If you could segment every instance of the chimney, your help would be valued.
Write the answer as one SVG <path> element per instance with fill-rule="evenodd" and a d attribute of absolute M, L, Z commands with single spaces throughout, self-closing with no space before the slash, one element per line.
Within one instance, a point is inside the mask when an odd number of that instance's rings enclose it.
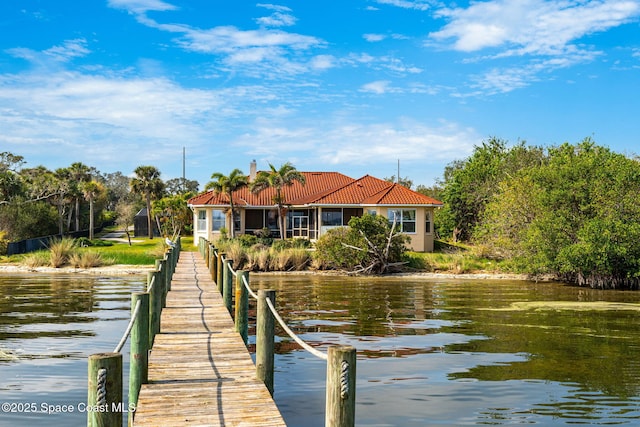
<path fill-rule="evenodd" d="M 257 173 L 257 166 L 256 161 L 255 159 L 250 162 L 249 179 L 250 182 L 254 181 L 256 177 Z"/>

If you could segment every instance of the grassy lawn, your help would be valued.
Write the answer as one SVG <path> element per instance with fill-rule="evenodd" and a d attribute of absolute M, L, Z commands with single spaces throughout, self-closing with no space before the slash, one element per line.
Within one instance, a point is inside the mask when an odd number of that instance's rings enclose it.
<path fill-rule="evenodd" d="M 130 247 L 128 243 L 113 242 L 113 246 L 96 246 L 83 248 L 79 248 L 80 251 L 91 251 L 100 253 L 103 258 L 110 261 L 114 264 L 141 265 L 153 265 L 156 259 L 162 259 L 164 254 L 164 245 L 162 239 L 157 238 L 153 239 L 145 239 L 135 238 Z"/>
<path fill-rule="evenodd" d="M 435 249 L 433 253 L 426 253 L 408 252 L 406 256 L 409 262 L 409 267 L 418 270 L 433 272 L 447 272 L 459 274 L 481 272 L 488 272 L 492 273 L 507 272 L 509 269 L 504 261 L 500 261 L 486 258 L 476 254 L 473 247 L 466 245 L 454 245 L 440 241 L 435 241 Z"/>
<path fill-rule="evenodd" d="M 163 238 L 158 237 L 151 239 L 140 237 L 132 237 L 131 246 L 126 242 L 107 240 L 103 241 L 110 246 L 100 246 L 79 247 L 74 250 L 79 253 L 90 252 L 99 254 L 105 265 L 106 264 L 141 265 L 154 265 L 156 260 L 163 258 L 166 247 Z M 41 256 L 43 259 L 49 256 L 49 250 L 44 250 L 28 254 L 24 254 L 1 257 L 0 263 L 12 263 L 23 264 L 28 257 Z M 197 246 L 193 246 L 193 236 L 181 237 L 182 247 L 182 251 L 197 251 Z M 107 233 L 116 230 L 110 229 L 105 229 L 105 231 L 96 236 L 96 240 L 98 240 Z M 123 232 L 122 237 L 126 240 L 126 236 Z"/>
<path fill-rule="evenodd" d="M 162 259 L 166 248 L 163 238 L 157 237 L 153 239 L 137 237 L 132 238 L 131 246 L 125 242 L 113 242 L 113 246 L 95 246 L 81 249 L 83 250 L 99 252 L 105 259 L 113 260 L 113 264 L 140 265 L 153 265 L 157 259 Z M 181 237 L 182 251 L 197 251 L 197 247 L 193 247 L 193 236 Z"/>

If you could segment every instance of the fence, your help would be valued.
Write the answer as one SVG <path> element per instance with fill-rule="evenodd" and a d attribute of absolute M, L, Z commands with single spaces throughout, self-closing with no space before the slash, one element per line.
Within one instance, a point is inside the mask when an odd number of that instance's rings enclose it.
<path fill-rule="evenodd" d="M 132 312 L 130 321 L 120 341 L 111 353 L 97 353 L 89 356 L 88 365 L 88 387 L 87 426 L 93 427 L 102 426 L 122 426 L 122 413 L 128 413 L 130 425 L 137 403 L 141 384 L 148 383 L 148 354 L 153 345 L 156 334 L 160 332 L 160 317 L 162 309 L 166 304 L 166 298 L 180 253 L 181 241 L 178 237 L 175 247 L 171 247 L 166 251 L 163 259 L 156 261 L 155 270 L 148 274 L 146 291 L 132 294 Z M 123 402 L 123 390 L 122 349 L 130 335 L 129 389 L 128 404 L 125 408 Z"/>
<path fill-rule="evenodd" d="M 9 242 L 7 245 L 7 255 L 11 255 L 27 253 L 47 248 L 52 240 L 59 239 L 66 237 L 74 238 L 87 237 L 89 236 L 89 229 L 61 234 L 38 237 L 14 242 Z M 94 233 L 100 233 L 107 224 L 105 223 L 98 227 L 94 228 Z"/>
<path fill-rule="evenodd" d="M 223 296 L 223 301 L 227 309 L 234 315 L 235 327 L 246 344 L 248 340 L 248 317 L 249 295 L 257 301 L 256 329 L 256 375 L 266 386 L 273 396 L 274 386 L 274 328 L 276 320 L 289 336 L 304 349 L 317 357 L 327 361 L 325 427 L 354 427 L 355 421 L 356 349 L 351 346 L 329 346 L 327 353 L 323 353 L 304 342 L 289 328 L 278 313 L 275 307 L 276 292 L 272 290 L 259 290 L 257 294 L 252 291 L 249 285 L 249 271 L 233 271 L 232 260 L 227 259 L 212 243 L 201 237 L 198 243 L 199 252 L 204 258 L 211 274 Z M 235 295 L 235 307 L 232 303 Z"/>

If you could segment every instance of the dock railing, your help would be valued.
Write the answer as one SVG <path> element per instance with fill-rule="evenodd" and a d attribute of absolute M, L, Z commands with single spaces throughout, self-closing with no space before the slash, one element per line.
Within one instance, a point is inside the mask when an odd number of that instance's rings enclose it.
<path fill-rule="evenodd" d="M 131 306 L 131 319 L 121 339 L 112 352 L 91 354 L 88 359 L 88 388 L 87 413 L 87 426 L 92 427 L 102 426 L 107 427 L 123 426 L 123 413 L 128 413 L 128 422 L 131 426 L 141 386 L 148 382 L 148 356 L 156 335 L 160 330 L 161 309 L 166 305 L 166 296 L 171 284 L 171 279 L 178 261 L 182 242 L 178 236 L 174 246 L 167 249 L 162 259 L 156 260 L 154 271 L 148 273 L 146 292 L 132 293 Z M 130 348 L 128 405 L 124 406 L 123 393 L 123 375 L 122 350 L 130 336 Z"/>
<path fill-rule="evenodd" d="M 235 328 L 246 344 L 248 340 L 248 319 L 249 295 L 257 301 L 256 328 L 256 375 L 266 386 L 272 395 L 274 391 L 274 351 L 275 321 L 277 321 L 283 330 L 304 349 L 320 359 L 327 361 L 325 427 L 354 427 L 355 421 L 356 348 L 349 346 L 329 346 L 327 353 L 322 352 L 306 343 L 291 330 L 275 309 L 276 290 L 259 290 L 257 294 L 249 287 L 249 272 L 242 270 L 235 271 L 232 266 L 232 260 L 226 258 L 224 254 L 202 236 L 198 243 L 199 251 L 205 260 L 212 277 L 223 297 L 224 304 L 234 318 Z"/>

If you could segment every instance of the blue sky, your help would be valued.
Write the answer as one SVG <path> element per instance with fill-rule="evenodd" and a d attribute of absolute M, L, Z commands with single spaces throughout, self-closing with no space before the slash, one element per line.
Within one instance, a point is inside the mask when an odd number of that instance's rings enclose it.
<path fill-rule="evenodd" d="M 638 153 L 640 98 L 640 0 L 492 0 L 488 1 L 384 0 L 290 0 L 271 3 L 212 0 L 7 0 L 0 2 L 0 150 L 24 156 L 29 167 L 40 165 L 53 169 L 79 161 L 103 171 L 130 174 L 137 165 L 158 166 L 165 180 L 182 176 L 182 151 L 186 149 L 186 176 L 204 185 L 215 171 L 227 174 L 236 167 L 248 172 L 249 161 L 256 159 L 260 170 L 289 161 L 303 171 L 338 171 L 356 178 L 369 173 L 382 179 L 399 173 L 417 184 L 432 185 L 451 161 L 469 156 L 474 146 L 491 137 L 540 145 L 552 145 L 590 138 L 628 156 Z"/>

